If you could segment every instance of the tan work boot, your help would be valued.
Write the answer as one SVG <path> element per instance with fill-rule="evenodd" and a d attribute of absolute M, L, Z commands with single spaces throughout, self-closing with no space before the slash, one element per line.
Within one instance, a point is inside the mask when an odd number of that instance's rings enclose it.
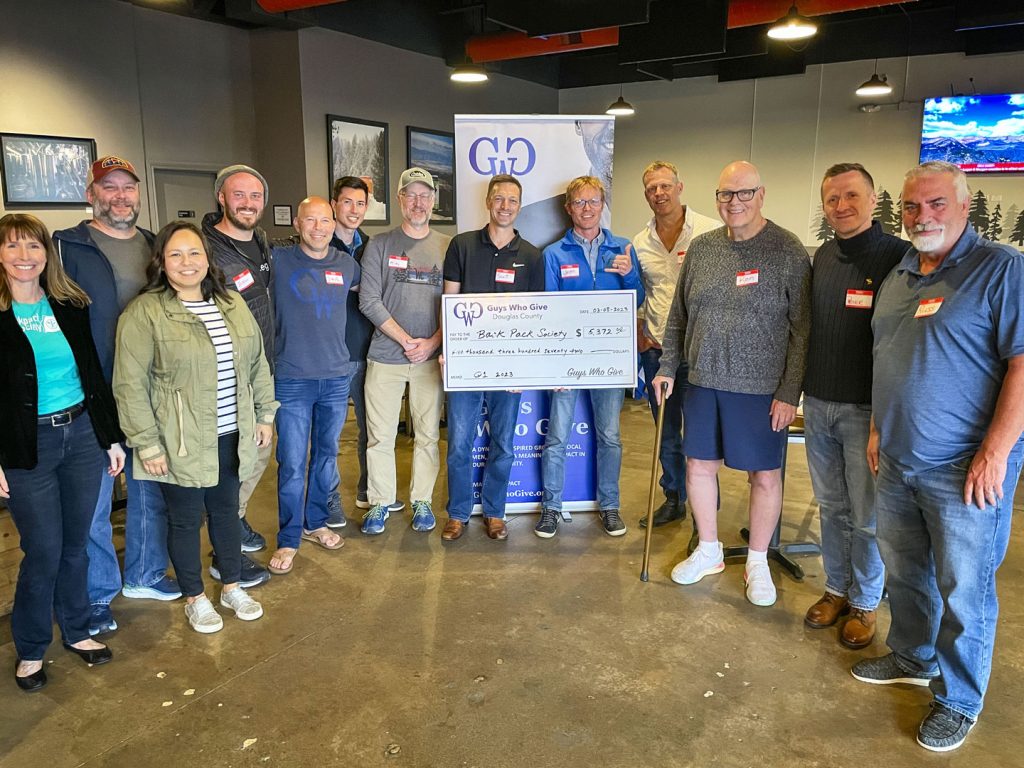
<path fill-rule="evenodd" d="M 824 628 L 833 626 L 841 615 L 845 615 L 849 610 L 848 599 L 844 596 L 837 596 L 827 591 L 819 600 L 808 609 L 804 621 L 806 625 L 812 628 Z"/>
<path fill-rule="evenodd" d="M 850 616 L 843 628 L 840 637 L 841 644 L 852 649 L 858 649 L 866 647 L 873 641 L 876 631 L 876 612 L 852 607 L 850 611 Z"/>

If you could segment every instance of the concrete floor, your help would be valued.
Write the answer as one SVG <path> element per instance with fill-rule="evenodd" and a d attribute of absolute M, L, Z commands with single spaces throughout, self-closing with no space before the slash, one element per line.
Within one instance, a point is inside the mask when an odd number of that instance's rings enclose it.
<path fill-rule="evenodd" d="M 932 764 L 979 767 L 1024 765 L 1020 738 L 1024 611 L 1016 586 L 1024 583 L 1024 539 L 1018 528 L 1001 575 L 1002 615 L 986 712 L 964 747 L 951 755 L 932 755 L 913 742 L 930 697 L 926 689 L 870 686 L 855 681 L 847 671 L 857 659 L 886 651 L 881 641 L 859 653 L 838 646 L 835 630 L 808 630 L 801 615 L 823 590 L 820 558 L 802 558 L 808 577 L 800 584 L 774 569 L 780 597 L 775 607 L 755 609 L 743 597 L 741 564 L 691 587 L 676 587 L 667 577 L 690 535 L 690 523 L 655 530 L 650 583 L 638 581 L 644 539 L 634 521 L 645 511 L 653 426 L 645 406 L 629 402 L 624 411 L 623 507 L 630 532 L 618 540 L 604 535 L 594 515 L 580 514 L 547 542 L 533 536 L 534 515 L 512 517 L 508 542 L 489 541 L 477 520 L 460 542 L 443 545 L 438 530 L 427 536 L 410 531 L 407 515 L 393 516 L 383 537 L 363 537 L 349 522 L 346 546 L 337 553 L 304 545 L 293 572 L 256 590 L 267 616 L 248 625 L 226 617 L 224 631 L 207 637 L 187 629 L 181 605 L 119 599 L 112 605 L 121 628 L 107 638 L 116 655 L 113 664 L 91 670 L 57 644 L 48 653 L 50 685 L 38 695 L 24 695 L 9 678 L 0 685 L 0 763 L 4 768 L 88 766 L 520 766 L 844 766 L 884 762 L 886 768 Z M 783 536 L 787 541 L 819 535 L 802 446 L 790 450 Z M 723 476 L 722 536 L 731 536 L 745 521 L 746 486 L 742 474 Z M 275 487 L 271 471 L 249 511 L 252 522 L 269 537 L 275 522 Z M 347 425 L 341 450 L 346 501 L 353 498 L 354 431 Z M 7 620 L 0 641 L 6 670 L 14 663 Z M 400 437 L 402 463 L 407 464 L 410 442 Z M 443 510 L 445 488 L 440 482 L 434 505 Z M 881 638 L 889 620 L 883 609 Z"/>

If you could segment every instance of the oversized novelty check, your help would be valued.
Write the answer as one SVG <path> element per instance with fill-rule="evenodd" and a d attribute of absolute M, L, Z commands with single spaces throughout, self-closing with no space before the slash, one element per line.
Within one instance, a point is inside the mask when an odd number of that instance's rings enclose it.
<path fill-rule="evenodd" d="M 554 388 L 635 388 L 637 380 L 636 295 L 633 291 L 582 291 L 574 292 L 483 294 L 447 294 L 442 296 L 443 349 L 445 390 L 543 389 Z"/>

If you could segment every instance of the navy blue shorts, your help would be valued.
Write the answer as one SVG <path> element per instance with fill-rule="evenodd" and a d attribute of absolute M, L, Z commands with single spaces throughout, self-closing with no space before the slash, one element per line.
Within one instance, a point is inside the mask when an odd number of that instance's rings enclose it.
<path fill-rule="evenodd" d="M 735 393 L 695 386 L 691 382 L 684 396 L 683 405 L 684 426 L 683 451 L 685 457 L 709 461 L 724 460 L 725 465 L 735 470 L 762 471 L 781 468 L 787 437 L 787 430 L 772 431 L 770 411 L 773 396 Z"/>

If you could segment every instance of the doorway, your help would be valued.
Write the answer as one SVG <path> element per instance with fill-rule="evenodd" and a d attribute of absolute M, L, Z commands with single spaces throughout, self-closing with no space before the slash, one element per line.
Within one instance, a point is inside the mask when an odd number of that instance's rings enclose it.
<path fill-rule="evenodd" d="M 212 192 L 217 173 L 210 171 L 153 168 L 157 223 L 157 230 L 173 220 L 184 220 L 201 227 L 202 217 L 208 212 L 217 209 Z"/>

